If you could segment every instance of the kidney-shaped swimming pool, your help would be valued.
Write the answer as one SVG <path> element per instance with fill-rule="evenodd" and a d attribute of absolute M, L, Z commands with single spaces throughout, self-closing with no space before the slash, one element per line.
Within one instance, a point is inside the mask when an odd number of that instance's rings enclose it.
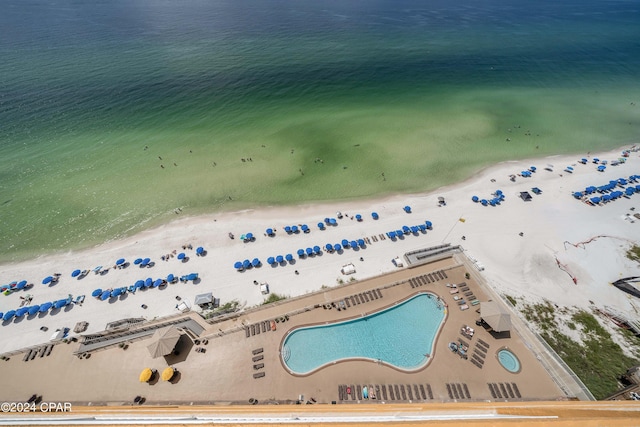
<path fill-rule="evenodd" d="M 446 308 L 436 295 L 429 293 L 421 293 L 381 311 L 359 318 L 341 322 L 297 328 L 288 333 L 282 344 L 281 355 L 284 365 L 294 375 L 307 375 L 335 362 L 353 359 L 366 359 L 390 365 L 398 369 L 409 371 L 420 369 L 429 361 L 436 338 L 446 316 Z"/>

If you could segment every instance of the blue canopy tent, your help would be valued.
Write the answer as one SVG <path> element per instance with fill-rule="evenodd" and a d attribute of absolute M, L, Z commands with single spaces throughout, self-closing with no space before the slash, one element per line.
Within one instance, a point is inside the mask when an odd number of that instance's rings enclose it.
<path fill-rule="evenodd" d="M 320 230 L 324 230 L 325 228 L 325 227 L 324 223 L 320 222 L 317 225 Z"/>
<path fill-rule="evenodd" d="M 238 270 L 240 270 L 244 267 L 243 266 L 242 262 L 238 261 L 234 263 L 234 268 Z"/>
<path fill-rule="evenodd" d="M 267 236 L 271 237 L 275 235 L 275 234 L 272 228 L 267 228 L 266 231 Z"/>
<path fill-rule="evenodd" d="M 372 212 L 371 215 L 374 220 L 380 219 L 379 218 L 379 216 L 377 212 Z"/>
<path fill-rule="evenodd" d="M 51 302 L 46 302 L 40 306 L 39 312 L 42 313 L 46 312 L 52 307 L 53 303 Z"/>
<path fill-rule="evenodd" d="M 15 316 L 19 318 L 20 317 L 24 316 L 28 311 L 28 307 L 20 307 L 22 308 L 18 308 L 15 313 Z"/>
<path fill-rule="evenodd" d="M 115 266 L 120 266 L 124 264 L 126 263 L 124 262 L 126 262 L 124 258 L 121 258 L 117 260 L 115 264 L 117 265 Z"/>
<path fill-rule="evenodd" d="M 286 254 L 285 257 L 286 261 L 290 262 L 293 261 L 294 258 L 292 254 L 288 253 L 290 254 Z"/>
<path fill-rule="evenodd" d="M 411 213 L 411 207 L 407 205 L 408 206 L 406 206 L 403 208 L 406 213 Z"/>
<path fill-rule="evenodd" d="M 313 255 L 313 249 L 309 247 L 308 246 L 305 250 L 306 254 L 309 256 Z"/>
<path fill-rule="evenodd" d="M 250 268 L 251 266 L 251 262 L 247 259 L 245 259 L 242 263 L 243 268 L 246 269 Z"/>
<path fill-rule="evenodd" d="M 362 215 L 358 214 L 357 215 L 356 213 L 355 218 L 357 221 L 362 221 Z"/>
<path fill-rule="evenodd" d="M 474 195 L 475 196 L 471 196 L 473 197 L 471 198 L 473 202 L 478 202 L 479 200 L 478 196 Z"/>
<path fill-rule="evenodd" d="M 203 247 L 197 247 L 196 252 L 197 255 L 200 256 L 204 255 L 205 251 Z"/>
<path fill-rule="evenodd" d="M 328 243 L 328 244 L 325 245 L 325 249 L 330 252 L 334 250 L 333 245 Z"/>
<path fill-rule="evenodd" d="M 37 305 L 36 303 L 36 305 L 29 307 L 28 312 L 29 315 L 32 316 L 38 313 L 39 309 L 40 309 L 40 305 Z"/>
<path fill-rule="evenodd" d="M 349 246 L 349 241 L 347 239 L 343 239 L 341 242 L 342 246 L 346 248 Z"/>
<path fill-rule="evenodd" d="M 297 255 L 301 258 L 303 258 L 305 255 L 305 251 L 302 249 L 298 249 L 297 251 Z"/>
<path fill-rule="evenodd" d="M 180 260 L 184 260 L 186 258 L 186 254 L 184 253 L 180 253 L 177 255 L 177 259 Z"/>
<path fill-rule="evenodd" d="M 74 278 L 80 275 L 81 274 L 81 270 L 77 269 L 75 270 L 71 273 L 71 277 L 75 277 Z"/>
<path fill-rule="evenodd" d="M 308 225 L 306 224 L 304 224 L 301 226 L 301 230 L 305 233 L 306 233 L 310 231 Z"/>
<path fill-rule="evenodd" d="M 427 220 L 426 222 L 425 220 L 425 224 L 427 228 L 428 229 L 432 229 L 433 227 L 433 225 L 431 221 Z"/>
<path fill-rule="evenodd" d="M 335 244 L 333 247 L 333 249 L 337 252 L 341 251 L 342 250 L 342 246 L 339 244 Z"/>
<path fill-rule="evenodd" d="M 53 277 L 52 276 L 48 276 L 43 279 L 42 284 L 49 284 L 53 281 Z"/>
<path fill-rule="evenodd" d="M 261 265 L 261 261 L 257 258 L 254 258 L 252 261 L 252 265 L 253 267 L 257 267 Z"/>
<path fill-rule="evenodd" d="M 317 245 L 313 247 L 313 250 L 315 254 L 320 254 L 321 252 L 321 248 Z"/>
<path fill-rule="evenodd" d="M 267 263 L 271 265 L 275 264 L 275 258 L 273 257 L 268 257 L 267 259 Z"/>
<path fill-rule="evenodd" d="M 99 288 L 93 291 L 91 295 L 93 297 L 98 297 L 102 294 L 103 290 Z"/>
<path fill-rule="evenodd" d="M 6 312 L 3 317 L 3 320 L 6 321 L 10 320 L 15 316 L 16 312 L 15 310 L 11 310 L 7 312 Z"/>
<path fill-rule="evenodd" d="M 276 255 L 276 262 L 279 264 L 283 262 L 284 261 L 284 257 L 282 255 L 278 255 L 277 257 Z"/>
<path fill-rule="evenodd" d="M 365 244 L 365 241 L 362 239 L 358 239 L 357 242 L 360 247 L 364 248 Z"/>

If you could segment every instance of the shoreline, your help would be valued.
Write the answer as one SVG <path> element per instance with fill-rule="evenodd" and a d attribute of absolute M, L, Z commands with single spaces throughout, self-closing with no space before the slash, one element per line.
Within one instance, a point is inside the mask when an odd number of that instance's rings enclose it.
<path fill-rule="evenodd" d="M 0 313 L 19 307 L 21 295 L 33 294 L 33 305 L 84 294 L 84 305 L 64 309 L 53 315 L 45 314 L 1 323 L 0 336 L 5 338 L 0 353 L 47 340 L 52 333 L 41 333 L 41 326 L 53 331 L 83 321 L 90 322 L 87 334 L 104 330 L 106 323 L 127 318 L 157 318 L 175 313 L 176 297 L 190 301 L 198 294 L 210 292 L 224 304 L 236 300 L 249 308 L 265 300 L 253 282 L 269 282 L 272 293 L 291 297 L 339 285 L 341 281 L 361 280 L 398 270 L 390 261 L 410 251 L 443 243 L 463 246 L 468 256 L 485 266 L 483 274 L 492 288 L 502 295 L 551 300 L 555 303 L 586 308 L 594 301 L 626 313 L 635 310 L 637 303 L 621 292 L 613 292 L 607 283 L 620 277 L 640 275 L 640 266 L 624 258 L 618 237 L 625 237 L 629 242 L 640 241 L 640 220 L 632 223 L 624 217 L 640 204 L 640 194 L 595 207 L 574 199 L 571 192 L 637 173 L 640 154 L 633 151 L 626 163 L 597 173 L 594 163 L 576 164 L 580 156 L 553 156 L 535 160 L 509 161 L 486 168 L 467 180 L 425 193 L 392 195 L 382 198 L 353 201 L 251 209 L 181 218 L 123 239 L 114 240 L 79 251 L 66 251 L 3 265 L 0 284 L 23 280 L 34 284 L 32 288 L 0 297 Z M 179 277 L 194 272 L 199 273 L 199 283 L 170 285 L 166 290 L 154 289 L 126 296 L 111 303 L 91 297 L 92 290 L 131 286 L 138 280 L 162 278 L 171 273 Z M 361 238 L 370 240 L 366 247 L 356 250 L 346 249 L 339 254 L 322 251 L 318 256 L 298 258 L 297 249 Z M 392 241 L 381 236 L 404 225 L 412 226 L 433 221 L 433 230 Z M 489 197 L 496 189 L 503 189 L 507 197 L 501 206 L 485 207 L 471 201 L 471 196 Z M 337 210 L 348 216 L 362 214 L 363 222 L 346 217 L 321 232 L 315 224 L 327 217 L 335 217 Z M 233 267 L 234 262 L 254 258 L 261 259 L 263 266 L 238 273 Z M 70 277 L 75 269 L 91 269 L 102 265 L 108 272 L 100 275 L 91 273 L 81 280 Z M 267 257 L 292 253 L 294 261 L 276 266 L 266 264 Z M 518 194 L 536 185 L 543 191 L 530 202 L 521 201 Z M 513 183 L 508 176 L 536 164 L 539 170 L 530 178 L 518 177 Z M 311 233 L 285 234 L 284 226 L 307 223 Z M 132 263 L 137 257 L 153 259 L 155 266 L 144 270 Z M 613 161 L 620 156 L 620 149 L 590 155 Z M 41 285 L 42 278 L 61 272 L 60 282 L 52 286 Z M 174 256 L 163 262 L 161 257 L 173 252 L 185 252 L 189 260 L 181 263 Z M 351 262 L 358 272 L 350 276 L 340 275 L 340 267 Z M 132 265 L 123 269 L 111 268 L 118 258 L 125 258 Z M 238 236 L 251 231 L 256 237 L 255 241 L 242 243 Z M 265 228 L 277 228 L 275 237 L 264 237 Z M 576 163 L 574 174 L 563 173 L 563 167 Z M 578 244 L 592 239 L 592 243 L 578 249 L 564 243 Z M 194 248 L 204 247 L 207 256 L 197 257 Z M 542 170 L 548 162 L 554 164 L 554 173 Z M 446 206 L 438 206 L 438 196 L 445 197 Z M 380 220 L 371 219 L 371 211 L 379 212 Z M 409 215 L 402 210 L 405 204 L 413 208 Z M 192 244 L 193 250 L 181 250 L 185 244 Z M 578 278 L 577 285 L 571 281 L 570 275 Z M 229 239 L 228 232 L 235 234 L 236 239 Z M 603 238 L 593 240 L 594 236 L 612 236 Z"/>

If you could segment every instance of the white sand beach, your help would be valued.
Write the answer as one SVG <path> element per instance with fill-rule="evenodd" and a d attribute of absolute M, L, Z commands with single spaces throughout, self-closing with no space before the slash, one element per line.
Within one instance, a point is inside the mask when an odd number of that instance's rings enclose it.
<path fill-rule="evenodd" d="M 151 319 L 177 313 L 177 297 L 192 302 L 197 294 L 210 292 L 223 303 L 236 299 L 247 306 L 259 304 L 265 299 L 254 282 L 268 282 L 272 292 L 289 296 L 301 295 L 328 286 L 338 286 L 338 280 L 362 279 L 397 269 L 390 260 L 409 251 L 443 243 L 459 244 L 485 267 L 483 274 L 498 293 L 535 300 L 545 298 L 559 305 L 588 307 L 593 303 L 600 308 L 607 306 L 634 316 L 640 307 L 639 302 L 609 284 L 622 277 L 640 276 L 640 265 L 624 258 L 630 243 L 640 241 L 640 220 L 633 217 L 635 207 L 640 207 L 640 193 L 598 206 L 591 206 L 574 198 L 571 194 L 590 185 L 599 186 L 640 172 L 639 152 L 631 152 L 626 162 L 599 172 L 593 158 L 616 160 L 621 156 L 621 148 L 604 153 L 564 156 L 502 163 L 481 172 L 467 181 L 425 194 L 403 195 L 368 201 L 354 201 L 265 209 L 183 218 L 123 240 L 109 242 L 84 251 L 52 255 L 1 267 L 0 284 L 26 279 L 33 287 L 0 297 L 0 312 L 18 309 L 26 294 L 33 296 L 30 306 L 67 297 L 85 295 L 84 303 L 41 314 L 4 321 L 0 326 L 0 353 L 48 341 L 54 331 L 84 321 L 90 322 L 86 333 L 103 331 L 108 322 L 129 318 L 145 317 Z M 297 249 L 380 235 L 407 226 L 424 224 L 426 220 L 433 222 L 433 230 L 397 240 L 373 240 L 364 248 L 298 259 Z M 91 297 L 92 291 L 133 285 L 139 279 L 167 277 L 170 273 L 179 276 L 193 272 L 198 273 L 200 282 L 179 283 L 103 301 Z M 472 202 L 471 197 L 489 198 L 499 188 L 505 195 L 504 203 L 494 207 Z M 266 263 L 268 256 L 294 254 L 295 263 L 273 267 Z M 91 273 L 79 280 L 70 276 L 75 269 L 92 269 L 100 265 L 110 270 L 104 275 Z M 259 258 L 264 265 L 242 272 L 235 271 L 234 262 Z M 327 217 L 335 217 L 338 210 L 346 216 L 322 232 L 316 225 Z M 287 235 L 284 226 L 307 224 L 311 232 Z M 189 259 L 184 263 L 174 257 L 164 262 L 161 257 L 174 251 L 185 252 Z M 156 264 L 149 268 L 140 268 L 132 261 L 147 256 Z M 531 167 L 538 168 L 529 179 L 519 176 L 512 182 L 509 177 Z M 58 283 L 50 286 L 41 284 L 44 277 L 55 273 L 61 273 Z M 343 276 L 339 270 L 346 263 L 354 263 L 356 274 Z M 125 258 L 131 265 L 123 269 L 112 268 L 118 258 Z M 239 236 L 253 232 L 256 241 L 244 243 Z M 518 195 L 523 191 L 530 191 L 533 200 L 525 202 Z M 267 227 L 277 230 L 275 238 L 264 235 Z M 206 256 L 196 256 L 195 249 L 201 245 L 206 251 Z M 437 197 L 445 197 L 446 206 L 439 206 Z M 540 187 L 541 194 L 532 194 L 532 187 Z M 582 156 L 590 160 L 586 165 L 578 162 Z M 563 171 L 568 165 L 574 168 L 573 174 Z M 380 215 L 378 221 L 371 218 L 373 210 Z M 402 210 L 405 205 L 411 206 L 411 214 Z M 362 214 L 362 222 L 349 217 Z M 189 243 L 194 249 L 181 249 Z"/>

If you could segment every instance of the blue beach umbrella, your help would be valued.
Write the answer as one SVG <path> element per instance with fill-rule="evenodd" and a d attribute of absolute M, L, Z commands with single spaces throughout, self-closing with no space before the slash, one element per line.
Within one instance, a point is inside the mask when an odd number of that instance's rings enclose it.
<path fill-rule="evenodd" d="M 302 249 L 298 249 L 297 251 L 297 255 L 301 258 L 304 257 L 305 253 L 306 252 Z"/>
<path fill-rule="evenodd" d="M 243 266 L 242 262 L 238 261 L 234 263 L 234 268 L 239 270 L 243 268 Z"/>
<path fill-rule="evenodd" d="M 347 239 L 343 239 L 341 242 L 342 246 L 344 247 L 348 247 L 349 245 L 349 241 Z"/>
<path fill-rule="evenodd" d="M 324 220 L 325 224 L 329 224 L 330 222 L 330 218 L 326 217 L 328 218 L 324 218 Z"/>
<path fill-rule="evenodd" d="M 325 228 L 325 227 L 324 223 L 320 222 L 317 225 L 320 230 L 324 230 Z"/>
<path fill-rule="evenodd" d="M 144 280 L 138 280 L 134 283 L 134 287 L 137 288 L 142 288 L 146 285 L 145 284 Z"/>
<path fill-rule="evenodd" d="M 357 221 L 362 221 L 362 216 L 360 214 L 356 214 L 355 217 Z"/>
<path fill-rule="evenodd" d="M 125 259 L 123 258 L 121 258 L 117 260 L 116 263 L 117 266 L 123 265 L 125 263 Z"/>
<path fill-rule="evenodd" d="M 603 172 L 606 168 L 606 166 L 605 165 L 602 165 L 598 166 L 597 170 L 601 172 Z"/>
<path fill-rule="evenodd" d="M 277 257 L 276 255 L 276 262 L 279 264 L 283 262 L 284 261 L 284 257 L 282 255 L 278 255 Z"/>
<path fill-rule="evenodd" d="M 305 251 L 308 256 L 309 256 L 313 255 L 313 251 L 312 248 L 308 247 Z"/>
<path fill-rule="evenodd" d="M 48 276 L 43 279 L 42 284 L 48 284 L 52 282 L 53 281 L 53 277 L 52 276 Z"/>
<path fill-rule="evenodd" d="M 334 218 L 330 218 L 329 222 L 330 222 L 331 225 L 337 225 L 337 220 Z"/>
<path fill-rule="evenodd" d="M 473 197 L 472 195 L 472 201 L 474 202 L 478 202 L 479 200 L 478 196 L 474 195 Z"/>
<path fill-rule="evenodd" d="M 375 220 L 379 219 L 379 216 L 377 212 L 372 212 L 372 214 L 371 215 L 374 220 Z"/>
<path fill-rule="evenodd" d="M 93 296 L 91 297 L 98 297 L 102 294 L 103 290 L 99 288 L 93 291 L 91 295 Z"/>
<path fill-rule="evenodd" d="M 273 236 L 275 234 L 272 228 L 267 228 L 266 230 L 266 234 L 269 236 Z"/>
<path fill-rule="evenodd" d="M 416 234 L 419 230 L 418 226 L 411 226 L 410 229 L 411 227 L 411 232 L 415 234 L 415 232 Z"/>
<path fill-rule="evenodd" d="M 406 213 L 411 213 L 411 207 L 407 205 L 408 206 L 406 206 L 403 208 Z"/>
<path fill-rule="evenodd" d="M 580 162 L 583 164 L 586 164 L 587 163 L 587 159 L 586 158 L 582 158 Z"/>
<path fill-rule="evenodd" d="M 180 253 L 177 255 L 177 259 L 180 260 L 184 260 L 186 256 L 186 254 L 184 253 Z"/>
<path fill-rule="evenodd" d="M 293 255 L 291 254 L 286 254 L 285 259 L 290 262 L 291 261 L 294 259 Z"/>
<path fill-rule="evenodd" d="M 583 193 L 581 192 L 574 192 L 573 194 L 574 198 L 579 199 L 583 196 Z"/>
<path fill-rule="evenodd" d="M 486 206 L 488 203 L 489 202 L 485 199 L 481 199 L 480 202 L 483 206 Z"/>
<path fill-rule="evenodd" d="M 337 252 L 341 251 L 342 250 L 342 246 L 339 244 L 335 244 L 333 247 L 333 249 Z"/>
<path fill-rule="evenodd" d="M 66 300 L 59 300 L 55 302 L 53 306 L 55 309 L 59 309 L 65 306 L 66 304 Z"/>
<path fill-rule="evenodd" d="M 408 234 L 410 232 L 410 228 L 408 226 L 404 225 L 402 228 L 403 233 Z"/>
<path fill-rule="evenodd" d="M 313 247 L 314 253 L 316 254 L 320 254 L 321 252 L 321 248 L 317 245 Z"/>
<path fill-rule="evenodd" d="M 350 245 L 352 249 L 356 249 L 358 245 L 356 241 L 355 240 L 351 240 L 353 241 L 350 241 Z"/>
<path fill-rule="evenodd" d="M 253 267 L 257 267 L 261 265 L 261 263 L 259 259 L 258 258 L 254 258 L 252 261 L 252 265 Z"/>
<path fill-rule="evenodd" d="M 419 224 L 418 227 L 420 230 L 421 231 L 426 231 L 427 229 L 426 225 L 424 224 Z"/>
<path fill-rule="evenodd" d="M 74 278 L 80 275 L 81 274 L 81 270 L 77 269 L 75 270 L 71 273 L 71 277 L 75 277 Z"/>
<path fill-rule="evenodd" d="M 15 310 L 10 310 L 4 314 L 3 319 L 5 321 L 7 321 L 11 319 L 15 316 L 16 312 Z"/>
<path fill-rule="evenodd" d="M 169 274 L 166 279 L 167 282 L 169 283 L 173 283 L 176 279 L 176 278 L 173 274 Z"/>
<path fill-rule="evenodd" d="M 292 234 L 293 233 L 298 233 L 299 231 L 299 230 L 297 225 L 295 225 L 291 227 Z"/>
<path fill-rule="evenodd" d="M 147 277 L 149 278 L 146 278 L 144 284 L 146 288 L 151 287 L 153 283 L 153 279 L 151 277 Z"/>
<path fill-rule="evenodd" d="M 138 265 L 142 263 L 143 260 L 140 258 L 136 258 L 138 259 L 134 260 L 134 265 Z"/>
<path fill-rule="evenodd" d="M 25 279 L 17 284 L 15 288 L 18 290 L 21 290 L 25 288 L 27 284 L 27 282 Z"/>
<path fill-rule="evenodd" d="M 362 239 L 358 239 L 357 242 L 360 247 L 364 247 L 365 245 L 365 241 Z"/>
<path fill-rule="evenodd" d="M 602 199 L 601 198 L 596 196 L 597 197 L 593 197 L 589 200 L 594 204 L 598 204 L 600 203 Z"/>
<path fill-rule="evenodd" d="M 425 224 L 428 229 L 432 229 L 433 224 L 432 223 L 432 222 L 427 220 L 426 222 L 425 220 Z"/>
<path fill-rule="evenodd" d="M 17 317 L 21 317 L 25 315 L 28 311 L 28 307 L 22 307 L 18 309 L 17 309 L 15 313 L 16 318 Z"/>
<path fill-rule="evenodd" d="M 593 163 L 596 164 L 599 162 L 599 158 L 593 158 Z"/>
<path fill-rule="evenodd" d="M 271 264 L 275 264 L 275 258 L 273 257 L 268 257 L 267 259 L 267 263 L 273 265 Z"/>
<path fill-rule="evenodd" d="M 122 294 L 121 288 L 117 288 L 113 290 L 110 295 L 112 297 L 116 297 Z"/>
<path fill-rule="evenodd" d="M 303 224 L 301 227 L 301 230 L 305 233 L 309 232 L 309 228 L 307 224 Z"/>
<path fill-rule="evenodd" d="M 254 237 L 252 233 L 250 232 L 246 234 L 245 237 L 246 240 L 253 240 Z"/>
<path fill-rule="evenodd" d="M 191 274 L 187 275 L 187 280 L 189 280 L 193 281 L 197 279 L 198 279 L 198 273 L 189 273 Z"/>
<path fill-rule="evenodd" d="M 325 249 L 328 251 L 333 251 L 334 249 L 333 245 L 328 243 L 328 244 L 325 245 Z"/>
<path fill-rule="evenodd" d="M 197 247 L 196 252 L 197 255 L 203 255 L 205 251 L 203 247 Z"/>
<path fill-rule="evenodd" d="M 53 303 L 51 302 L 46 302 L 40 306 L 39 312 L 42 313 L 46 312 L 52 307 Z"/>
<path fill-rule="evenodd" d="M 153 287 L 156 288 L 163 284 L 164 280 L 159 278 L 155 280 L 153 284 Z"/>
<path fill-rule="evenodd" d="M 32 316 L 39 312 L 40 306 L 40 305 L 36 305 L 29 307 L 28 312 L 28 313 L 31 317 Z"/>
<path fill-rule="evenodd" d="M 243 268 L 246 269 L 250 268 L 251 266 L 251 262 L 247 259 L 245 259 L 242 263 Z"/>
<path fill-rule="evenodd" d="M 528 169 L 532 172 L 534 172 L 538 169 L 534 166 L 532 166 Z"/>
<path fill-rule="evenodd" d="M 286 233 L 290 234 L 292 231 L 291 227 L 289 226 L 285 226 L 284 229 Z"/>
<path fill-rule="evenodd" d="M 404 234 L 402 230 L 396 230 L 396 236 L 399 237 L 403 236 L 403 234 Z"/>
<path fill-rule="evenodd" d="M 149 265 L 151 261 L 150 258 L 147 258 L 143 259 L 143 260 L 141 265 L 145 266 Z"/>

